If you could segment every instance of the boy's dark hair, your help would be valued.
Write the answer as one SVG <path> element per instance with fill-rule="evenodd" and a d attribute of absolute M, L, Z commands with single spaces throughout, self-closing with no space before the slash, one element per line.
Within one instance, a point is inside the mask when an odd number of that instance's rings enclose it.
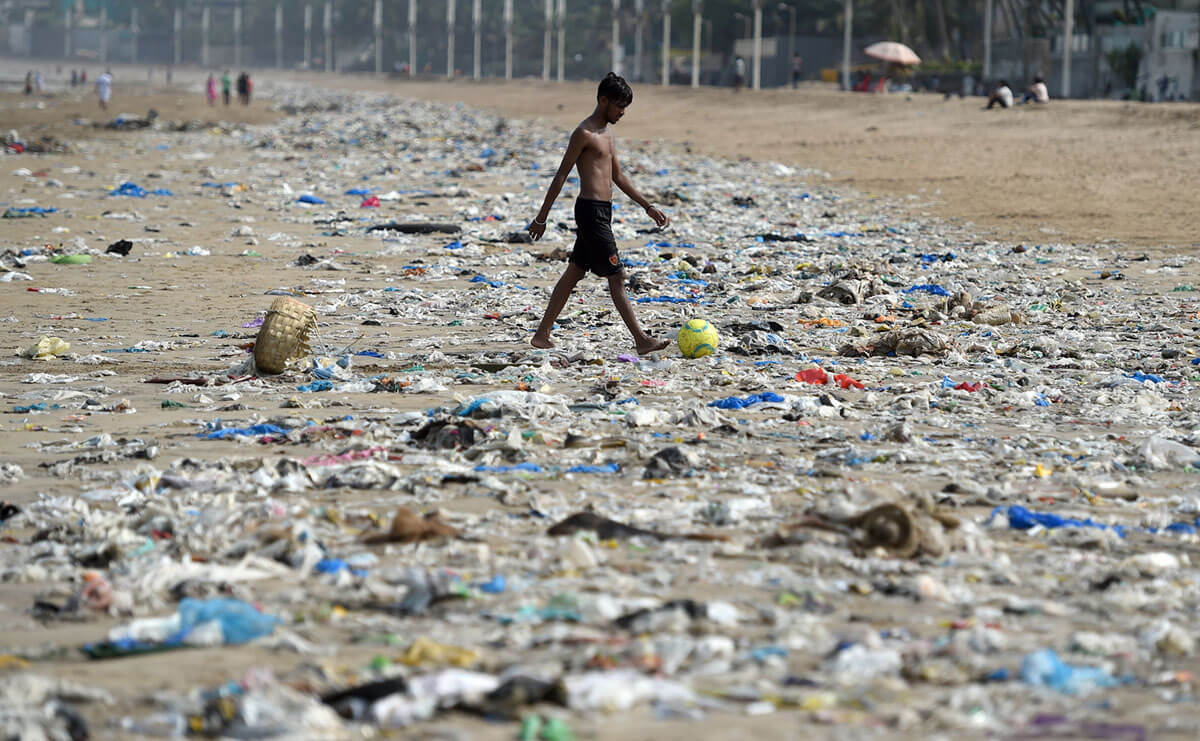
<path fill-rule="evenodd" d="M 609 72 L 599 84 L 597 97 L 605 97 L 610 101 L 619 105 L 627 105 L 632 102 L 633 94 L 632 89 L 624 78 L 617 75 L 613 72 Z"/>

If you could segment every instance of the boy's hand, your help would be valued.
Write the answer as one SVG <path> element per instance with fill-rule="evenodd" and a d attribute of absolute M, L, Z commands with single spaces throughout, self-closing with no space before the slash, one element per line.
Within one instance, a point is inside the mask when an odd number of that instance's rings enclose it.
<path fill-rule="evenodd" d="M 535 220 L 530 222 L 528 229 L 528 233 L 532 241 L 536 242 L 542 237 L 546 228 L 546 223 L 537 223 Z"/>
<path fill-rule="evenodd" d="M 659 228 L 666 228 L 669 224 L 669 219 L 660 209 L 653 205 L 651 205 L 646 208 L 646 212 L 655 222 Z"/>

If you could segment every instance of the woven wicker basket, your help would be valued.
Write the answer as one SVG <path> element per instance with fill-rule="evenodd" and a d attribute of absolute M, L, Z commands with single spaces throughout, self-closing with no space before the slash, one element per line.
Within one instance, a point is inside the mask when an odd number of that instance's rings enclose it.
<path fill-rule="evenodd" d="M 306 304 L 289 297 L 280 297 L 272 303 L 256 339 L 254 353 L 256 367 L 261 372 L 275 374 L 283 372 L 290 361 L 305 357 L 310 353 L 309 336 L 316 326 L 316 316 L 314 310 Z"/>

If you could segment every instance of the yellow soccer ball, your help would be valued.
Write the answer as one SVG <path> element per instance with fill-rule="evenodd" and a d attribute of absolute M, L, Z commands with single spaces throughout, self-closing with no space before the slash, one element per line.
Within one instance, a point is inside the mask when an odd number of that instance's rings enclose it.
<path fill-rule="evenodd" d="M 677 335 L 677 343 L 682 354 L 689 358 L 698 358 L 713 354 L 717 350 L 719 339 L 717 330 L 704 319 L 692 319 L 685 323 Z"/>

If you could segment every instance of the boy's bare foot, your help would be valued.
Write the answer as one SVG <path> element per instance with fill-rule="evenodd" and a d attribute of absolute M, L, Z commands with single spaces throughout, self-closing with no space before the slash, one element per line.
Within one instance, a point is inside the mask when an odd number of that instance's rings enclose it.
<path fill-rule="evenodd" d="M 536 335 L 531 339 L 530 344 L 534 347 L 540 349 L 551 349 L 555 347 L 555 344 L 548 339 Z"/>
<path fill-rule="evenodd" d="M 660 340 L 648 339 L 645 343 L 636 343 L 636 349 L 639 355 L 648 355 L 663 350 L 670 344 L 670 340 Z"/>

